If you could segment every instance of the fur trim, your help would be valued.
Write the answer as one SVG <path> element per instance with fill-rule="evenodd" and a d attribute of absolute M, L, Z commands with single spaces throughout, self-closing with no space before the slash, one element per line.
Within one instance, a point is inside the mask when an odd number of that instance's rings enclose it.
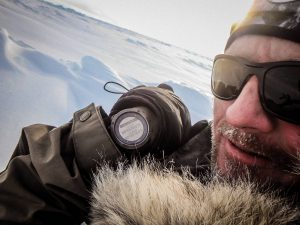
<path fill-rule="evenodd" d="M 244 182 L 237 182 L 237 184 L 231 185 L 221 182 L 215 180 L 205 185 L 200 182 L 187 172 L 182 175 L 170 170 L 162 169 L 155 163 L 144 163 L 140 166 L 135 163 L 127 168 L 121 164 L 117 170 L 112 170 L 108 166 L 101 168 L 95 177 L 91 203 L 91 224 L 96 225 L 173 225 L 186 225 L 191 224 L 216 225 L 233 224 L 246 225 L 258 225 L 269 224 L 276 225 L 295 224 L 295 221 L 299 219 L 299 211 L 288 206 L 287 202 L 272 195 L 260 194 L 255 190 L 254 185 Z"/>

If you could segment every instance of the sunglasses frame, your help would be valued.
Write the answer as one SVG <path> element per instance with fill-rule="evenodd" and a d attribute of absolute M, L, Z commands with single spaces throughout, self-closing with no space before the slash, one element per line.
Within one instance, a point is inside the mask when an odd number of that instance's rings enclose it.
<path fill-rule="evenodd" d="M 268 113 L 282 120 L 295 124 L 300 124 L 300 117 L 298 120 L 287 118 L 270 109 L 266 103 L 264 95 L 265 79 L 266 75 L 268 71 L 277 67 L 282 67 L 286 66 L 293 67 L 300 67 L 300 61 L 279 61 L 273 62 L 257 63 L 251 62 L 241 57 L 233 56 L 232 55 L 220 54 L 215 57 L 213 65 L 211 80 L 211 89 L 214 96 L 222 100 L 233 100 L 237 98 L 250 78 L 254 75 L 257 77 L 259 85 L 259 96 L 261 104 L 264 110 Z M 216 61 L 221 59 L 225 59 L 237 62 L 237 63 L 243 67 L 247 74 L 242 82 L 241 86 L 238 90 L 237 94 L 230 97 L 224 97 L 220 96 L 214 91 L 213 84 L 213 77 L 214 69 Z"/>

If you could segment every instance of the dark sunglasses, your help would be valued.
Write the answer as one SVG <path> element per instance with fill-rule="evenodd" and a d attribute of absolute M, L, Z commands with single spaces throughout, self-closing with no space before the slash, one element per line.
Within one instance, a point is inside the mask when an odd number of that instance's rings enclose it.
<path fill-rule="evenodd" d="M 238 97 L 244 86 L 253 74 L 258 78 L 259 86 L 259 94 L 261 103 L 265 111 L 278 118 L 285 121 L 296 124 L 300 124 L 300 61 L 286 61 L 262 63 L 253 63 L 246 60 L 244 58 L 227 55 L 217 55 L 215 58 L 212 72 L 211 83 L 212 91 L 215 97 L 224 100 L 232 100 Z"/>

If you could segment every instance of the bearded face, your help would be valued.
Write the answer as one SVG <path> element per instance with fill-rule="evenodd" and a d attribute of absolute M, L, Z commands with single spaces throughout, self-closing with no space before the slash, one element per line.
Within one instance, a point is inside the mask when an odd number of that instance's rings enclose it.
<path fill-rule="evenodd" d="M 288 190 L 300 190 L 300 160 L 299 156 L 300 148 L 300 126 L 283 121 L 270 115 L 263 110 L 260 102 L 258 86 L 259 88 L 258 80 L 254 74 L 247 82 L 239 95 L 236 99 L 229 101 L 215 99 L 214 106 L 213 145 L 213 161 L 215 169 L 221 176 L 233 179 L 240 177 L 248 177 L 260 185 L 267 183 L 273 186 Z M 254 62 L 268 62 L 300 59 L 300 45 L 295 43 L 271 37 L 251 35 L 241 37 L 234 41 L 224 54 L 242 57 Z"/>
<path fill-rule="evenodd" d="M 233 181 L 237 179 L 244 179 L 258 184 L 262 187 L 262 191 L 265 187 L 268 190 L 274 189 L 283 190 L 287 189 L 291 194 L 298 193 L 300 188 L 298 176 L 300 175 L 300 170 L 299 157 L 298 153 L 295 155 L 289 154 L 277 145 L 272 145 L 256 134 L 232 126 L 225 122 L 224 122 L 219 125 L 217 129 L 214 128 L 213 143 L 213 150 L 212 159 L 214 172 L 227 180 Z M 229 143 L 224 144 L 226 138 Z M 241 151 L 237 153 L 230 151 Z M 240 155 L 233 155 L 235 154 L 242 154 Z"/>

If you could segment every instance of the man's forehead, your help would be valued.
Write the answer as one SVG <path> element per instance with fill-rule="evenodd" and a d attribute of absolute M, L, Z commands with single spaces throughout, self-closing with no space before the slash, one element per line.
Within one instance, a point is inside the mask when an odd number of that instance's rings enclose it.
<path fill-rule="evenodd" d="M 268 62 L 279 61 L 300 60 L 300 44 L 286 40 L 268 36 L 260 35 L 244 35 L 234 40 L 234 41 L 229 48 L 225 50 L 225 54 L 227 54 L 242 57 L 254 62 Z"/>
<path fill-rule="evenodd" d="M 299 2 L 300 0 L 268 0 L 269 2 L 274 3 L 284 3 L 295 2 Z"/>
<path fill-rule="evenodd" d="M 300 1 L 300 0 L 268 0 L 269 2 L 274 3 L 288 3 L 293 2 Z"/>

